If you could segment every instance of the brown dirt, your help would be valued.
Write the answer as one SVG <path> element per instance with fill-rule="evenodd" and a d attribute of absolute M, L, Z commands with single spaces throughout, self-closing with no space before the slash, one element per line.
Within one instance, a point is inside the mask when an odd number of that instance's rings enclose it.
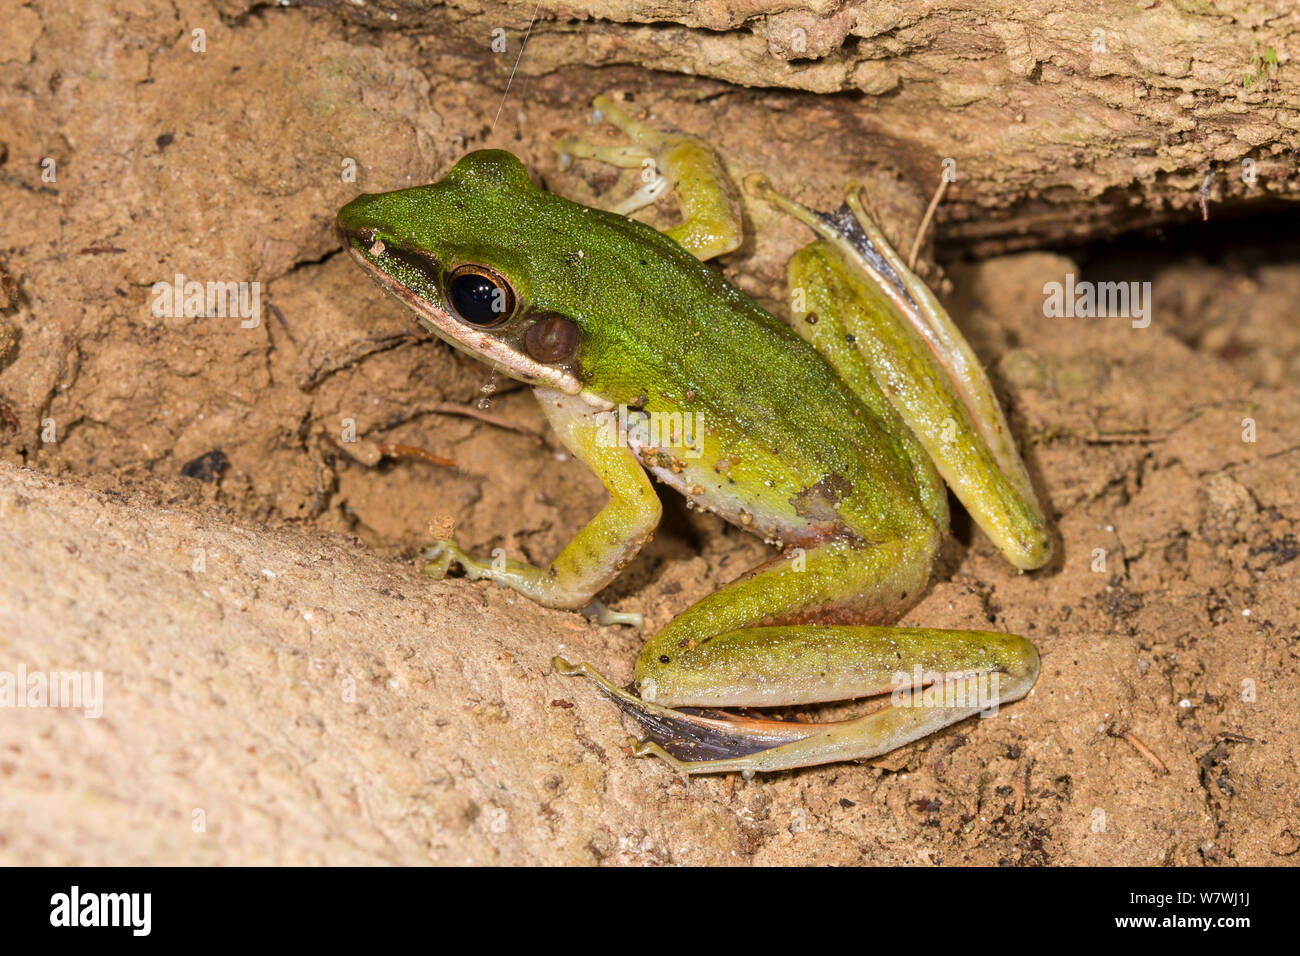
<path fill-rule="evenodd" d="M 424 581 L 416 572 L 415 548 L 449 529 L 468 547 L 546 560 L 600 503 L 599 483 L 558 456 L 556 442 L 443 412 L 482 397 L 484 369 L 423 336 L 337 252 L 330 217 L 352 195 L 430 179 L 467 149 L 492 144 L 515 149 L 551 189 L 606 203 L 631 185 L 590 166 L 562 174 L 549 148 L 558 132 L 577 128 L 593 92 L 629 88 L 653 114 L 713 138 L 739 173 L 761 168 L 812 205 L 833 206 L 845 180 L 863 179 L 888 233 L 909 239 L 929 191 L 900 176 L 889 149 L 810 97 L 617 68 L 567 68 L 517 82 L 493 131 L 501 90 L 459 40 L 349 28 L 322 12 L 270 9 L 224 21 L 207 5 L 138 2 L 110 17 L 41 4 L 0 7 L 9 30 L 0 48 L 1 269 L 15 279 L 0 306 L 0 668 L 104 670 L 107 704 L 99 721 L 60 710 L 10 712 L 0 720 L 0 858 L 5 862 L 454 862 L 1285 863 L 1297 860 L 1300 621 L 1294 599 L 1300 536 L 1300 265 L 1280 253 L 1135 266 L 1153 284 L 1154 320 L 1044 318 L 1042 284 L 1082 270 L 1060 255 L 1036 252 L 930 273 L 994 375 L 1061 539 L 1060 559 L 1046 571 L 1019 576 L 962 520 L 932 590 L 906 623 L 1010 630 L 1032 638 L 1044 654 L 1041 680 L 1026 701 L 871 762 L 745 780 L 683 780 L 618 750 L 628 732 L 587 685 L 549 675 L 548 658 L 562 647 L 621 679 L 629 675 L 640 637 L 535 606 L 487 584 Z M 620 609 L 643 610 L 652 629 L 764 556 L 763 545 L 666 495 L 665 529 L 606 596 Z M 152 317 L 150 285 L 180 272 L 203 281 L 262 281 L 263 322 Z M 749 241 L 723 264 L 740 285 L 775 307 L 785 259 L 806 237 L 756 206 Z M 498 381 L 490 411 L 541 434 L 544 423 L 527 392 Z M 376 441 L 411 444 L 457 460 L 456 470 L 406 460 L 370 465 Z M 207 53 L 190 51 L 191 28 L 207 29 Z M 343 158 L 357 159 L 359 182 L 340 181 Z M 358 445 L 342 442 L 343 418 L 356 420 Z M 56 159 L 57 181 L 41 181 L 41 158 Z M 1165 764 L 1162 774 L 1132 742 L 1137 739 Z"/>

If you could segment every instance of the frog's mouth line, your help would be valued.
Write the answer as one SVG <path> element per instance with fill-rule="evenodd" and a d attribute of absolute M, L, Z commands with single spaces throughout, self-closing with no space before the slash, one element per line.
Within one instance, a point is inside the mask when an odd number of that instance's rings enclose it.
<path fill-rule="evenodd" d="M 538 362 L 530 356 L 519 351 L 490 331 L 476 328 L 464 322 L 434 301 L 412 289 L 384 270 L 366 250 L 364 238 L 338 226 L 338 230 L 350 255 L 380 288 L 411 310 L 422 326 L 448 343 L 508 375 L 531 385 L 550 388 L 566 394 L 577 395 L 582 391 L 582 384 L 571 373 Z"/>

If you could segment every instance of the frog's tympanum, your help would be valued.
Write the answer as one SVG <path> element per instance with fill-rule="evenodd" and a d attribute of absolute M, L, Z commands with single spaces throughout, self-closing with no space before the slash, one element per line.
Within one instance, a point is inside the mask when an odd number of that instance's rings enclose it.
<path fill-rule="evenodd" d="M 660 756 L 682 773 L 771 771 L 875 756 L 1030 691 L 1039 670 L 1037 650 L 1024 638 L 993 632 L 889 626 L 921 596 L 949 521 L 945 482 L 1008 561 L 1021 570 L 1041 567 L 1052 549 L 1045 521 L 999 405 L 977 358 L 931 290 L 907 267 L 864 211 L 857 186 L 850 186 L 840 211 L 820 215 L 778 194 L 761 175 L 746 179 L 747 192 L 804 222 L 818 237 L 790 261 L 791 323 L 775 318 L 703 261 L 738 248 L 742 221 L 738 192 L 712 148 L 693 136 L 655 131 L 601 96 L 595 108 L 632 140 L 625 146 L 563 141 L 561 154 L 644 170 L 645 186 L 613 212 L 580 205 L 534 186 L 521 162 L 505 150 L 473 151 L 433 185 L 359 197 L 340 210 L 337 223 L 356 262 L 431 332 L 505 374 L 530 384 L 562 443 L 601 478 L 610 499 L 548 566 L 484 559 L 442 540 L 425 553 L 431 575 L 458 564 L 470 578 L 489 578 L 551 608 L 586 609 L 605 622 L 639 624 L 639 615 L 615 613 L 594 600 L 654 532 L 662 508 L 647 471 L 703 508 L 781 548 L 781 554 L 697 602 L 647 641 L 634 670 L 635 694 L 614 686 L 589 666 L 554 660 L 561 673 L 586 675 L 642 725 L 648 737 L 636 752 Z M 815 722 L 762 718 L 751 709 L 840 701 L 889 693 L 888 705 L 849 719 Z M 686 221 L 662 233 L 627 216 L 674 187 Z"/>

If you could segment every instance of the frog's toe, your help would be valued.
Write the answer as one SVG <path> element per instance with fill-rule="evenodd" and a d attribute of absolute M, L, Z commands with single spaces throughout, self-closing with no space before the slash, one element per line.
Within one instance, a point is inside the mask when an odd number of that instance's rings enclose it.
<path fill-rule="evenodd" d="M 450 568 L 451 560 L 450 555 L 445 555 L 437 559 L 425 563 L 421 570 L 423 574 L 435 580 L 441 580 L 445 578 Z"/>
<path fill-rule="evenodd" d="M 637 756 L 652 755 L 667 759 L 679 769 L 689 773 L 712 770 L 701 765 L 712 762 L 739 760 L 783 745 L 800 741 L 818 732 L 821 728 L 805 723 L 748 718 L 717 711 L 707 713 L 690 710 L 674 710 L 640 702 L 640 707 L 621 699 L 616 699 L 619 706 L 643 728 L 647 736 L 634 751 Z"/>
<path fill-rule="evenodd" d="M 631 145 L 619 145 L 593 142 L 585 139 L 575 138 L 563 138 L 555 142 L 554 148 L 559 155 L 561 169 L 568 169 L 576 159 L 591 159 L 621 168 L 639 168 L 652 155 L 642 147 Z"/>
<path fill-rule="evenodd" d="M 621 612 L 613 610 L 597 599 L 593 599 L 582 611 L 583 615 L 604 626 L 613 625 L 620 625 L 629 626 L 639 630 L 644 627 L 644 618 L 642 614 L 637 612 Z"/>
<path fill-rule="evenodd" d="M 614 685 L 587 663 L 575 665 L 558 656 L 551 664 L 558 674 L 589 677 L 622 710 L 639 724 L 647 736 L 634 747 L 634 754 L 659 756 L 682 773 L 716 772 L 731 769 L 750 770 L 745 758 L 787 744 L 798 742 L 818 733 L 822 728 L 812 724 L 741 717 L 717 711 L 675 710 L 642 698 Z M 650 696 L 654 690 L 643 685 L 642 692 Z"/>
<path fill-rule="evenodd" d="M 659 758 L 670 766 L 675 772 L 689 774 L 689 768 L 686 762 L 679 759 L 653 740 L 639 740 L 632 739 L 630 745 L 632 755 L 638 757 L 646 757 L 651 756 Z"/>
<path fill-rule="evenodd" d="M 436 580 L 445 578 L 459 550 L 453 542 L 443 540 L 436 542 L 421 553 L 421 558 L 426 562 L 422 569 L 422 573 Z"/>
<path fill-rule="evenodd" d="M 657 172 L 652 178 L 626 199 L 614 206 L 611 211 L 619 215 L 627 216 L 655 202 L 667 191 L 671 184 L 667 177 Z"/>
<path fill-rule="evenodd" d="M 466 577 L 471 580 L 498 579 L 498 574 L 492 563 L 483 561 L 468 555 L 460 554 L 455 559 L 463 569 Z"/>

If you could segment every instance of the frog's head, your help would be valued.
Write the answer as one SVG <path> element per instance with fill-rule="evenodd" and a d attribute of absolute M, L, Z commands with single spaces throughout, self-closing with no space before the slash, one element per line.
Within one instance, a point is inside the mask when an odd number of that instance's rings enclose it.
<path fill-rule="evenodd" d="M 410 308 L 427 329 L 516 379 L 572 394 L 581 392 L 576 362 L 582 331 L 572 317 L 546 307 L 536 288 L 552 289 L 558 284 L 548 263 L 556 263 L 566 241 L 571 247 L 573 228 L 555 220 L 555 198 L 531 184 L 523 164 L 508 151 L 482 150 L 467 155 L 435 184 L 386 193 L 361 195 L 340 210 L 336 222 L 350 254 L 382 288 Z"/>

